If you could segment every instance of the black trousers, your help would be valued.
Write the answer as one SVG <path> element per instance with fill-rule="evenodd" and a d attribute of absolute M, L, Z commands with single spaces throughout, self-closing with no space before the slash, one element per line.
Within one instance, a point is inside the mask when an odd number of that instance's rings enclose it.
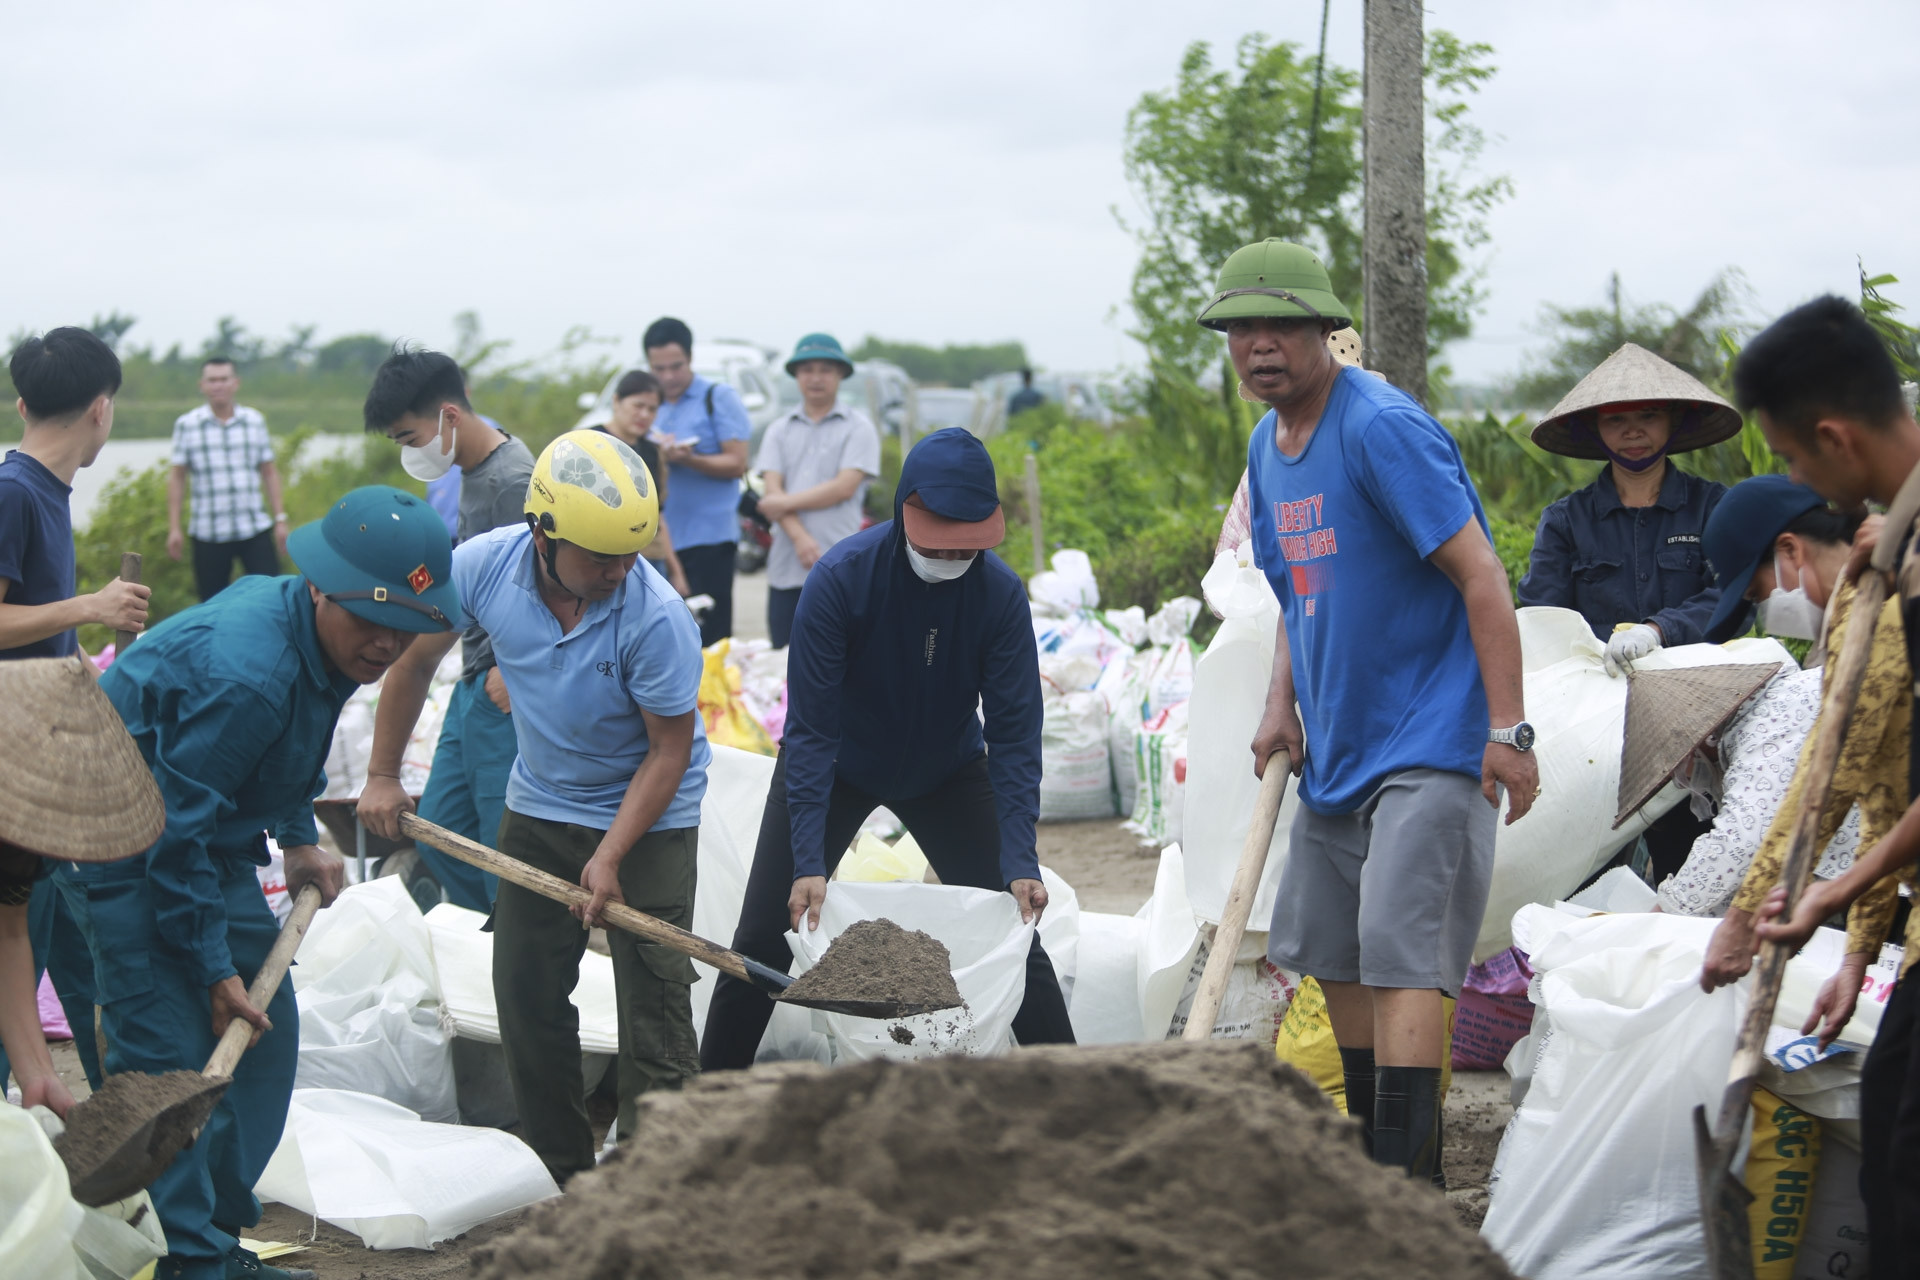
<path fill-rule="evenodd" d="M 715 601 L 704 615 L 701 624 L 701 644 L 704 648 L 732 635 L 732 600 L 737 542 L 675 548 L 692 595 L 707 594 Z"/>
<path fill-rule="evenodd" d="M 242 574 L 278 575 L 280 568 L 273 528 L 269 528 L 247 539 L 228 542 L 206 542 L 191 538 L 193 576 L 198 597 L 204 602 L 229 585 L 233 562 L 239 559 Z"/>
<path fill-rule="evenodd" d="M 929 794 L 910 799 L 874 795 L 837 779 L 829 802 L 825 836 L 827 872 L 830 876 L 868 815 L 882 804 L 898 815 L 919 844 L 942 883 L 1003 891 L 998 819 L 984 755 L 962 767 Z M 794 879 L 784 754 L 776 761 L 733 948 L 779 971 L 788 972 L 793 957 L 782 936 L 790 927 L 787 905 Z M 773 1010 L 772 998 L 747 982 L 721 974 L 711 1004 L 700 1050 L 703 1071 L 750 1068 Z M 1024 1002 L 1012 1024 L 1020 1044 L 1073 1043 L 1074 1037 L 1065 1001 L 1049 958 L 1036 935 L 1028 957 Z"/>
<path fill-rule="evenodd" d="M 1861 1191 L 1867 1214 L 1872 1275 L 1910 1280 L 1920 1276 L 1920 977 L 1910 973 L 1895 985 L 1861 1074 Z"/>
<path fill-rule="evenodd" d="M 802 588 L 783 589 L 769 587 L 767 613 L 769 640 L 772 648 L 779 649 L 788 646 Z"/>

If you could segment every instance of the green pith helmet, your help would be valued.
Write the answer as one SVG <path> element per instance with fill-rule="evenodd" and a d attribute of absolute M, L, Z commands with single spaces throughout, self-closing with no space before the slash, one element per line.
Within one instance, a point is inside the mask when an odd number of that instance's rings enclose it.
<path fill-rule="evenodd" d="M 1216 284 L 1216 293 L 1196 319 L 1201 326 L 1224 331 L 1229 321 L 1246 318 L 1314 318 L 1338 321 L 1336 327 L 1346 327 L 1353 321 L 1349 310 L 1332 292 L 1328 273 L 1318 258 L 1305 247 L 1272 237 L 1235 251 L 1223 265 Z"/>

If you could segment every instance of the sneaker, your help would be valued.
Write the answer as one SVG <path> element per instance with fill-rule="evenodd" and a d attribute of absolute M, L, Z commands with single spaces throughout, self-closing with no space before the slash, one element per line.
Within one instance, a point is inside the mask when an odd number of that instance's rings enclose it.
<path fill-rule="evenodd" d="M 316 1273 L 309 1269 L 282 1269 L 263 1262 L 252 1252 L 237 1244 L 226 1258 L 226 1280 L 317 1280 Z"/>

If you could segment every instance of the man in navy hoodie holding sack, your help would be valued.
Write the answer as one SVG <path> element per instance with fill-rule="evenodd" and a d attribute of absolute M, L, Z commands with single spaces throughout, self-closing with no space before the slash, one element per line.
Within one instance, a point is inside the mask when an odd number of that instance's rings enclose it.
<path fill-rule="evenodd" d="M 786 929 L 816 928 L 829 878 L 866 816 L 883 804 L 902 819 L 944 884 L 1010 892 L 1030 922 L 1048 905 L 1035 847 L 1043 705 L 1029 607 L 1021 579 L 989 550 L 1005 537 L 993 466 L 984 446 L 964 429 L 948 428 L 925 437 L 906 459 L 895 495 L 895 518 L 841 541 L 817 562 L 802 591 L 791 637 L 788 715 L 733 947 L 778 971 L 790 968 Z M 751 985 L 722 974 L 714 994 L 702 1046 L 704 1071 L 750 1067 L 772 1011 L 771 999 Z M 1036 935 L 1028 959 L 1025 999 L 1012 1027 L 1020 1044 L 1071 1043 L 1074 1034 L 1052 964 Z"/>

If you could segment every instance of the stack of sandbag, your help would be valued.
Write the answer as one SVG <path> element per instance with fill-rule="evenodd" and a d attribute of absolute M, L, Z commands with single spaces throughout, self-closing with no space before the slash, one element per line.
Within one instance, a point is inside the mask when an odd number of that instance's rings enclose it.
<path fill-rule="evenodd" d="M 697 701 L 709 744 L 722 745 L 768 756 L 776 754 L 776 744 L 743 692 L 744 674 L 742 666 L 730 660 L 733 642 L 724 638 L 703 651 L 703 671 Z"/>
<path fill-rule="evenodd" d="M 354 799 L 364 788 L 373 738 L 374 722 L 382 681 L 359 687 L 342 707 L 325 767 L 326 787 L 321 799 Z M 442 660 L 434 674 L 419 718 L 403 754 L 400 783 L 410 796 L 423 794 L 449 702 L 461 670 L 461 649 L 456 645 Z"/>
<path fill-rule="evenodd" d="M 349 1090 L 383 1098 L 433 1122 L 450 1122 L 458 1118 L 450 1042 L 441 1017 L 444 1007 L 427 924 L 399 876 L 347 887 L 328 909 L 317 914 L 301 946 L 298 963 L 290 972 L 300 1013 L 300 1047 L 295 1084 L 303 1088 Z"/>
<path fill-rule="evenodd" d="M 542 1162 L 520 1138 L 496 1129 L 426 1122 L 411 1110 L 380 1098 L 354 1092 L 297 1088 L 293 1093 L 284 1133 L 255 1190 L 262 1201 L 278 1201 L 359 1236 L 367 1247 L 377 1249 L 430 1249 L 436 1242 L 462 1234 L 482 1222 L 560 1194 Z"/>
<path fill-rule="evenodd" d="M 1045 654 L 1039 659 L 1043 704 L 1041 748 L 1042 773 L 1039 798 L 1039 820 L 1054 821 L 1113 817 L 1116 811 L 1108 741 L 1109 712 L 1104 696 L 1095 688 L 1104 670 L 1094 655 L 1086 652 L 1058 653 Z"/>
<path fill-rule="evenodd" d="M 1598 1274 L 1677 1275 L 1705 1273 L 1706 1263 L 1693 1157 L 1692 1110 L 1698 1104 L 1716 1115 L 1752 978 L 1708 996 L 1697 981 L 1716 920 L 1652 913 L 1652 893 L 1622 873 L 1568 903 L 1523 907 L 1511 922 L 1515 945 L 1530 959 L 1534 1027 L 1507 1058 L 1519 1097 L 1490 1181 L 1491 1206 L 1482 1231 L 1515 1271 L 1541 1280 Z M 1878 1027 L 1878 978 L 1898 972 L 1898 948 L 1887 952 L 1871 972 L 1854 1020 L 1827 1054 L 1798 1032 L 1819 987 L 1835 969 L 1846 941 L 1840 931 L 1822 928 L 1788 965 L 1754 1099 L 1750 1148 L 1734 1171 L 1756 1196 L 1748 1217 L 1759 1276 L 1865 1274 L 1868 1248 L 1858 1193 L 1858 1063 Z"/>
<path fill-rule="evenodd" d="M 764 730 L 769 741 L 776 744 L 782 740 L 787 709 L 787 666 L 789 650 L 785 648 L 774 649 L 766 639 L 741 639 L 736 637 L 731 640 L 725 656 L 725 663 L 739 672 L 737 686 L 738 694 L 748 713 Z"/>
<path fill-rule="evenodd" d="M 1248 545 L 1220 553 L 1201 584 L 1208 605 L 1224 622 L 1195 666 L 1188 715 L 1189 743 L 1185 811 L 1181 832 L 1188 890 L 1196 915 L 1205 922 L 1219 921 L 1241 857 L 1260 786 L 1253 772 L 1252 742 L 1260 724 L 1272 668 L 1280 608 L 1265 576 L 1252 563 Z M 1285 863 L 1291 824 L 1299 806 L 1297 786 L 1289 781 L 1249 918 L 1249 929 L 1259 933 L 1253 944 L 1263 948 L 1279 875 Z"/>
<path fill-rule="evenodd" d="M 1520 907 L 1563 899 L 1686 795 L 1673 784 L 1614 829 L 1629 680 L 1606 675 L 1602 660 L 1604 648 L 1580 614 L 1559 608 L 1518 609 L 1527 712 L 1538 733 L 1534 751 L 1543 792 L 1523 819 L 1498 826 L 1489 902 L 1473 958 L 1483 962 L 1512 944 L 1510 923 Z M 1667 670 L 1725 664 L 1793 663 L 1791 655 L 1774 639 L 1743 638 L 1725 644 L 1666 647 L 1635 664 L 1638 670 Z"/>
<path fill-rule="evenodd" d="M 1136 797 L 1126 827 L 1148 845 L 1161 845 L 1182 840 L 1188 759 L 1190 701 L 1194 688 L 1195 652 L 1188 634 L 1201 606 L 1197 599 L 1182 596 L 1168 601 L 1147 621 L 1149 646 L 1135 657 L 1141 700 L 1141 720 L 1132 730 L 1132 760 Z"/>

